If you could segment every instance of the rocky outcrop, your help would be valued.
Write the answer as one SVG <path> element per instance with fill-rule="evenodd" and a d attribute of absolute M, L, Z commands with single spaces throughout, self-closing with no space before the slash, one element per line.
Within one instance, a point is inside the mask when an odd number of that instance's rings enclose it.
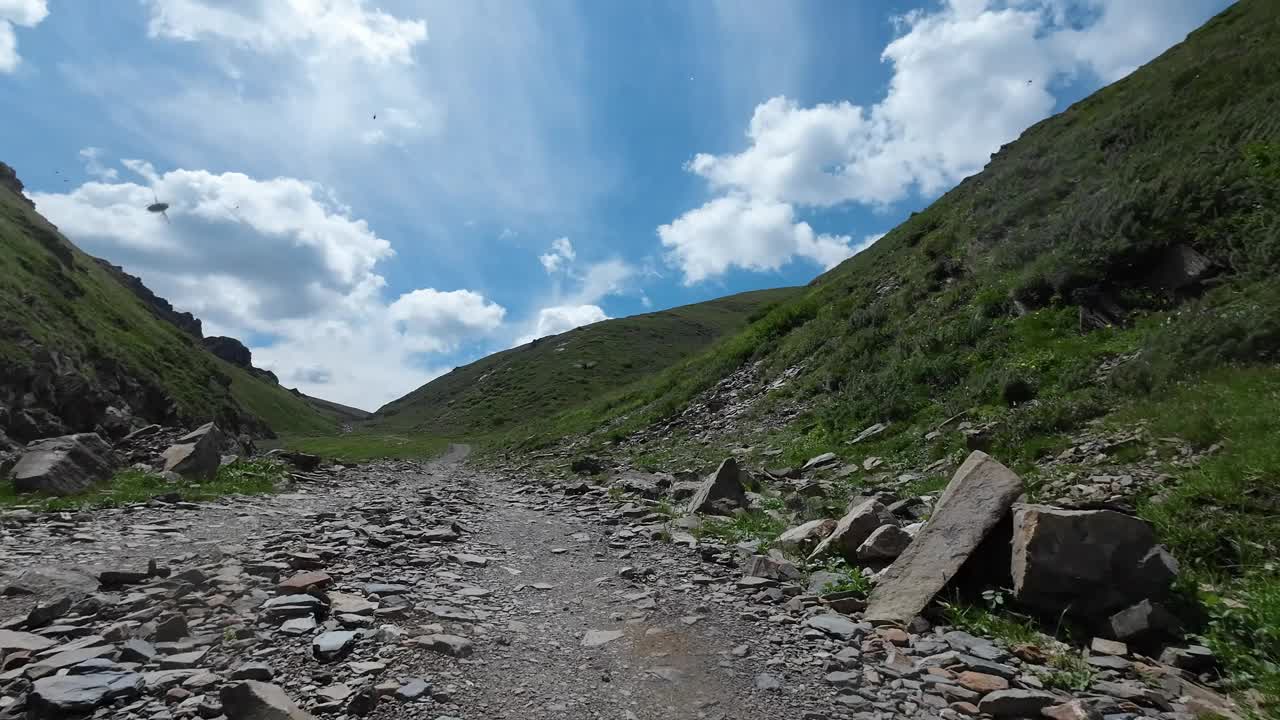
<path fill-rule="evenodd" d="M 1004 518 L 1015 500 L 1023 492 L 1023 483 L 1016 474 L 983 452 L 975 450 L 955 473 L 926 524 L 912 543 L 887 571 L 869 598 L 866 619 L 872 623 L 907 625 L 959 571 L 961 567 L 991 530 Z"/>
<path fill-rule="evenodd" d="M 4 188 L 10 190 L 28 206 L 34 207 L 34 203 L 24 195 L 24 185 L 17 176 L 15 170 L 10 166 L 0 161 L 0 188 Z"/>
<path fill-rule="evenodd" d="M 43 440 L 30 444 L 12 471 L 14 487 L 18 492 L 39 492 L 56 495 L 69 495 L 82 492 L 94 484 L 110 477 L 115 465 L 111 447 L 95 433 L 82 433 Z"/>
<path fill-rule="evenodd" d="M 222 336 L 203 337 L 202 344 L 210 353 L 231 364 L 246 369 L 252 369 L 252 352 L 238 340 L 234 338 Z"/>
<path fill-rule="evenodd" d="M 1109 510 L 1067 510 L 1041 505 L 1022 505 L 1014 509 L 1012 572 L 1015 598 L 1023 604 L 1041 610 L 1091 617 L 1104 616 L 1146 598 L 1164 595 L 1178 570 L 1177 563 L 1164 548 L 1156 544 L 1153 529 L 1142 520 Z"/>
<path fill-rule="evenodd" d="M 177 311 L 167 300 L 158 296 L 148 288 L 139 277 L 128 274 L 122 267 L 114 265 L 100 258 L 94 258 L 97 263 L 111 274 L 118 282 L 129 290 L 158 317 L 168 322 L 198 340 L 203 338 L 201 321 L 190 313 Z"/>

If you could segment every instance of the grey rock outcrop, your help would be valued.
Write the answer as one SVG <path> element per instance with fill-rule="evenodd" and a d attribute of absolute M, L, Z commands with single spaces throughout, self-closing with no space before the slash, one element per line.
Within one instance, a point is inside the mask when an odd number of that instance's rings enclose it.
<path fill-rule="evenodd" d="M 30 444 L 12 470 L 14 487 L 19 492 L 42 492 L 57 495 L 69 495 L 82 492 L 96 483 L 108 479 L 116 466 L 110 445 L 95 433 L 81 433 L 37 441 Z"/>

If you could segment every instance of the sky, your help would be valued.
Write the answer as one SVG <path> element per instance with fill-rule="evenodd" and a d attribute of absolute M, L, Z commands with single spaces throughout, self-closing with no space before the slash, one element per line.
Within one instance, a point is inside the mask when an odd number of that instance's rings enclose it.
<path fill-rule="evenodd" d="M 206 334 L 238 337 L 288 388 L 370 410 L 483 355 L 586 324 L 762 288 L 803 284 L 864 248 L 984 164 L 1025 129 L 1156 57 L 1229 4 L 1229 0 L 956 0 L 654 0 L 642 3 L 607 0 L 117 0 L 0 0 L 0 158 L 15 168 L 39 210 L 85 251 L 121 265 L 177 307 L 203 319 Z M 146 210 L 158 200 L 170 204 L 164 217 Z"/>

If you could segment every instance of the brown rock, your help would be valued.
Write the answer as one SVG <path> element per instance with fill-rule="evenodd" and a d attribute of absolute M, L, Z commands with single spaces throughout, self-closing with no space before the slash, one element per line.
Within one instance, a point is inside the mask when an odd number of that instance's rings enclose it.
<path fill-rule="evenodd" d="M 1009 681 L 1002 677 L 971 671 L 960 672 L 956 679 L 957 683 L 966 688 L 975 692 L 983 694 L 1009 688 Z"/>
<path fill-rule="evenodd" d="M 304 572 L 295 575 L 279 583 L 276 590 L 281 594 L 302 594 L 313 590 L 326 588 L 333 584 L 333 579 L 324 572 Z"/>
<path fill-rule="evenodd" d="M 980 712 L 978 707 L 972 703 L 960 701 L 962 702 L 953 702 L 948 707 L 959 713 L 970 716 L 978 716 Z"/>
<path fill-rule="evenodd" d="M 734 458 L 726 458 L 712 475 L 704 479 L 687 506 L 687 513 L 727 514 L 735 508 L 747 506 L 746 490 L 742 481 L 743 473 Z"/>

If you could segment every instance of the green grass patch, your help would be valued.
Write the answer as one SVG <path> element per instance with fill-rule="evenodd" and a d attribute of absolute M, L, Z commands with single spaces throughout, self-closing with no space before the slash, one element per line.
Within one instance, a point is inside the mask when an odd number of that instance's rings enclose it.
<path fill-rule="evenodd" d="M 868 596 L 873 587 L 872 581 L 862 573 L 860 568 L 851 566 L 842 558 L 833 558 L 822 565 L 819 569 L 840 575 L 840 580 L 826 583 L 821 590 L 824 593 L 853 592 L 862 598 Z"/>
<path fill-rule="evenodd" d="M 766 552 L 779 535 L 786 530 L 786 522 L 772 515 L 761 511 L 741 512 L 731 518 L 721 519 L 706 518 L 702 524 L 693 534 L 698 538 L 712 538 L 731 544 L 747 541 L 759 541 L 759 552 Z"/>
<path fill-rule="evenodd" d="M 1225 367 L 1177 387 L 1173 392 L 1119 413 L 1117 422 L 1149 417 L 1154 433 L 1188 438 L 1203 448 L 1218 444 L 1221 449 L 1188 471 L 1173 470 L 1178 482 L 1140 505 L 1140 514 L 1150 521 L 1182 565 L 1185 585 L 1197 594 L 1209 617 L 1202 639 L 1222 661 L 1231 685 L 1238 689 L 1254 688 L 1263 694 L 1270 709 L 1280 711 L 1280 571 L 1274 559 L 1280 556 L 1280 400 L 1280 368 L 1247 368 Z"/>
<path fill-rule="evenodd" d="M 270 493 L 285 476 L 284 466 L 272 460 L 248 460 L 221 467 L 212 480 L 201 482 L 195 481 L 169 482 L 159 475 L 135 470 L 126 470 L 118 473 L 110 480 L 80 495 L 60 497 L 37 494 L 21 494 L 14 492 L 11 482 L 0 485 L 0 505 L 20 505 L 48 511 L 114 507 L 145 502 L 156 497 L 177 494 L 182 500 L 193 501 L 210 500 L 233 495 L 248 495 Z"/>
<path fill-rule="evenodd" d="M 405 459 L 429 459 L 443 454 L 448 448 L 450 441 L 443 438 L 413 433 L 396 433 L 355 432 L 340 435 L 302 436 L 286 436 L 280 443 L 285 447 L 339 460 L 364 461 L 384 458 Z"/>
<path fill-rule="evenodd" d="M 1046 637 L 1031 618 L 1015 614 L 1003 608 L 993 608 L 957 600 L 942 603 L 947 623 L 977 636 L 997 639 L 1010 646 L 1023 643 L 1040 644 L 1044 642 Z"/>

